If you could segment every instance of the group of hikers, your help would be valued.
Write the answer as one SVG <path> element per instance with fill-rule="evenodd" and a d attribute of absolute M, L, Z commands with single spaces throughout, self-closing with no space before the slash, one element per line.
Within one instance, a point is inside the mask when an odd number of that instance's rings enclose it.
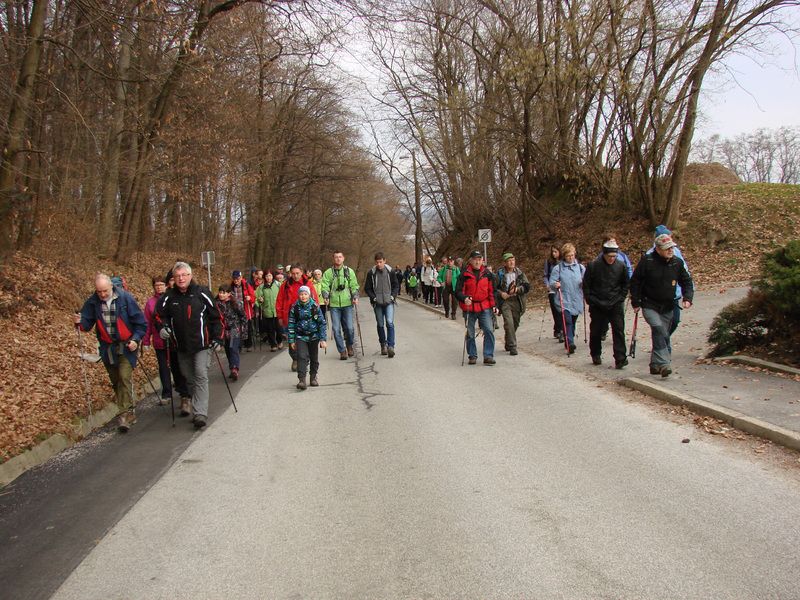
<path fill-rule="evenodd" d="M 152 277 L 153 293 L 142 310 L 123 282 L 101 273 L 95 277 L 95 291 L 74 316 L 74 325 L 84 331 L 95 329 L 101 357 L 121 409 L 117 428 L 125 433 L 136 420 L 132 375 L 139 353 L 150 345 L 155 350 L 162 389 L 160 404 L 172 403 L 173 389 L 180 397 L 180 416 L 192 416 L 193 427 L 201 429 L 207 425 L 209 398 L 208 370 L 212 355 L 224 347 L 231 381 L 239 379 L 240 351 L 266 343 L 274 353 L 287 344 L 298 391 L 319 386 L 319 348 L 327 352 L 327 338 L 331 332 L 341 361 L 355 356 L 355 326 L 361 289 L 355 271 L 346 265 L 342 251 L 333 252 L 331 268 L 306 270 L 300 264 L 280 265 L 266 271 L 253 267 L 247 280 L 239 270 L 233 271 L 230 282 L 219 286 L 217 295 L 194 280 L 191 265 L 179 260 L 164 277 Z M 670 231 L 659 225 L 652 248 L 645 253 L 634 269 L 612 233 L 604 237 L 599 255 L 585 266 L 578 261 L 574 244 L 552 247 L 544 263 L 543 283 L 546 288 L 553 319 L 553 334 L 571 355 L 576 349 L 574 337 L 577 320 L 587 304 L 591 320 L 589 348 L 593 364 L 602 364 L 602 343 L 611 327 L 615 367 L 621 369 L 628 365 L 624 305 L 629 295 L 637 320 L 640 309 L 653 334 L 649 373 L 667 377 L 671 372 L 671 336 L 680 321 L 680 309 L 691 307 L 694 283 Z M 471 366 L 477 363 L 476 327 L 483 333 L 483 364 L 494 366 L 496 318 L 503 316 L 505 349 L 511 356 L 518 354 L 516 335 L 532 285 L 510 251 L 502 254 L 503 266 L 495 272 L 485 264 L 481 251 L 473 250 L 465 263 L 448 255 L 437 268 L 430 257 L 421 265 L 391 268 L 381 252 L 374 254 L 374 264 L 362 282 L 373 309 L 381 355 L 392 359 L 396 354 L 395 307 L 402 286 L 415 302 L 418 285 L 422 280 L 424 302 L 443 308 L 446 319 L 457 319 L 457 302 L 465 321 L 464 351 Z"/>

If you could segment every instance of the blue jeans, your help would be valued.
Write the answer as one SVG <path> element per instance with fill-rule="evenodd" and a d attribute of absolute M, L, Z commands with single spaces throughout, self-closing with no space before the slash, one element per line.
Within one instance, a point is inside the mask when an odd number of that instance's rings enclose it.
<path fill-rule="evenodd" d="M 377 324 L 377 329 L 380 346 L 387 345 L 393 349 L 395 345 L 394 309 L 394 303 L 386 305 L 375 304 L 373 308 Z M 388 329 L 388 338 L 387 336 Z"/>
<path fill-rule="evenodd" d="M 571 346 L 575 346 L 574 340 L 575 326 L 577 321 L 578 315 L 573 315 L 569 312 L 565 312 L 562 318 L 562 311 L 557 310 L 559 324 L 561 324 L 561 330 L 566 324 L 566 331 L 564 332 L 568 345 Z"/>
<path fill-rule="evenodd" d="M 646 321 L 651 326 L 652 349 L 650 362 L 650 366 L 657 368 L 665 365 L 669 366 L 671 362 L 671 350 L 670 335 L 672 323 L 674 316 L 673 308 L 663 312 L 653 309 L 643 308 L 642 312 Z"/>
<path fill-rule="evenodd" d="M 230 369 L 239 369 L 240 365 L 240 346 L 241 342 L 240 338 L 236 337 L 225 341 L 225 351 L 229 366 Z"/>
<path fill-rule="evenodd" d="M 467 346 L 467 352 L 470 358 L 477 358 L 477 349 L 475 339 L 476 332 L 475 326 L 477 320 L 484 336 L 483 349 L 483 355 L 484 359 L 493 357 L 494 353 L 495 339 L 493 328 L 492 313 L 492 309 L 486 309 L 478 313 L 471 312 L 467 313 L 467 327 L 468 331 Z"/>
<path fill-rule="evenodd" d="M 352 347 L 354 343 L 353 305 L 343 307 L 329 307 L 331 319 L 331 325 L 337 349 L 341 353 L 346 350 L 346 346 Z M 344 329 L 344 338 L 341 330 Z"/>

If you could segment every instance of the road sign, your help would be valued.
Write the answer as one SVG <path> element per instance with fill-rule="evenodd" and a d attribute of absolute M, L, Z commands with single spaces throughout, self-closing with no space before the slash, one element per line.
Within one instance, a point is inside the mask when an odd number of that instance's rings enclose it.
<path fill-rule="evenodd" d="M 488 243 L 492 241 L 492 233 L 491 229 L 478 229 L 478 241 L 481 243 Z"/>
<path fill-rule="evenodd" d="M 215 264 L 215 251 L 206 251 L 201 254 L 201 258 L 202 266 L 211 266 Z"/>

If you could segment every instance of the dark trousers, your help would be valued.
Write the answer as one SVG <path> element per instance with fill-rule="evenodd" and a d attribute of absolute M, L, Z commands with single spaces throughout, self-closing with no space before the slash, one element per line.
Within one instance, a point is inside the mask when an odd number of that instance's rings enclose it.
<path fill-rule="evenodd" d="M 277 317 L 273 317 L 271 318 L 264 318 L 265 330 L 264 328 L 265 338 L 265 342 L 267 343 L 272 347 L 276 347 L 280 340 L 279 333 L 279 326 Z"/>
<path fill-rule="evenodd" d="M 187 381 L 180 368 L 179 362 L 177 358 L 177 351 L 171 347 L 169 349 L 169 362 L 175 389 L 181 398 L 186 398 L 192 396 L 189 392 Z"/>
<path fill-rule="evenodd" d="M 310 367 L 310 374 L 312 378 L 318 373 L 319 367 L 319 344 L 320 340 L 314 339 L 308 342 L 298 339 L 296 341 L 296 352 L 298 365 L 297 368 L 297 374 L 299 379 L 304 379 Z"/>
<path fill-rule="evenodd" d="M 230 369 L 239 369 L 240 365 L 240 338 L 236 337 L 225 341 L 225 351 L 229 366 Z"/>
<path fill-rule="evenodd" d="M 432 295 L 432 286 L 427 284 L 423 283 L 421 285 L 422 289 L 422 293 L 423 299 L 426 304 L 430 304 Z"/>
<path fill-rule="evenodd" d="M 454 291 L 450 286 L 444 285 L 442 288 L 442 301 L 444 308 L 445 317 L 452 317 L 454 318 L 457 312 L 457 303 Z"/>
<path fill-rule="evenodd" d="M 155 349 L 158 365 L 158 372 L 162 390 L 161 395 L 162 398 L 169 399 L 172 397 L 172 386 L 169 362 L 168 359 L 168 352 L 166 348 L 161 349 Z"/>
<path fill-rule="evenodd" d="M 554 337 L 558 337 L 558 335 L 563 333 L 563 325 L 559 308 L 558 308 L 556 300 L 556 293 L 552 293 L 548 295 L 549 303 L 554 323 L 553 333 Z"/>
<path fill-rule="evenodd" d="M 620 362 L 624 361 L 627 354 L 627 349 L 624 330 L 624 303 L 619 303 L 608 309 L 596 306 L 589 306 L 590 324 L 590 354 L 595 357 L 601 356 L 602 350 L 602 338 L 608 330 L 609 325 L 611 326 L 613 345 L 613 354 L 615 361 Z"/>

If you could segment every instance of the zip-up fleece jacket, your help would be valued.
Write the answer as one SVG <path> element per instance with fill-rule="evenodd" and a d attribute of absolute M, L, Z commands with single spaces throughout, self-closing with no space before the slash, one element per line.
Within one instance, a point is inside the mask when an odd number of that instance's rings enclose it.
<path fill-rule="evenodd" d="M 530 283 L 521 269 L 515 267 L 514 271 L 516 275 L 515 283 L 516 293 L 509 298 L 509 300 L 516 297 L 520 301 L 521 313 L 519 314 L 524 314 L 526 307 L 526 302 L 524 297 L 530 290 Z M 499 292 L 508 292 L 505 285 L 505 276 L 507 272 L 504 266 L 498 270 L 497 277 L 497 288 L 495 294 L 495 300 L 498 307 L 502 307 L 504 301 Z"/>
<path fill-rule="evenodd" d="M 589 306 L 608 309 L 624 301 L 628 293 L 630 283 L 626 264 L 618 258 L 610 266 L 601 256 L 587 265 L 583 280 L 583 290 L 586 301 Z"/>
<path fill-rule="evenodd" d="M 477 272 L 469 265 L 464 271 L 460 273 L 455 290 L 455 294 L 460 306 L 463 311 L 478 313 L 495 306 L 494 292 L 495 286 L 495 280 L 494 275 L 483 266 Z M 468 296 L 472 298 L 472 304 L 468 306 L 464 302 Z"/>
<path fill-rule="evenodd" d="M 288 326 L 289 312 L 291 307 L 298 299 L 299 288 L 305 285 L 310 288 L 311 296 L 316 304 L 320 303 L 312 283 L 303 275 L 300 281 L 296 282 L 291 278 L 286 280 L 282 283 L 277 295 L 276 308 L 276 314 L 282 326 Z"/>
<path fill-rule="evenodd" d="M 438 275 L 438 280 L 444 287 L 446 284 L 447 271 L 450 270 L 452 274 L 451 275 L 451 287 L 452 291 L 455 291 L 458 278 L 460 274 L 460 269 L 454 265 L 452 267 L 448 265 L 441 268 Z"/>
<path fill-rule="evenodd" d="M 330 307 L 337 308 L 347 307 L 352 305 L 352 298 L 358 298 L 359 287 L 356 274 L 353 270 L 348 267 L 343 265 L 338 271 L 332 267 L 327 269 L 323 274 L 322 279 L 322 296 L 327 300 Z"/>
<path fill-rule="evenodd" d="M 101 301 L 96 293 L 88 298 L 80 311 L 81 321 L 79 326 L 82 331 L 90 331 L 93 326 L 100 346 L 100 355 L 104 363 L 111 365 L 116 364 L 117 356 L 115 345 L 122 344 L 123 354 L 134 369 L 137 361 L 137 354 L 128 350 L 125 344 L 133 339 L 138 345 L 144 336 L 147 329 L 147 324 L 143 313 L 132 295 L 120 287 L 113 287 L 113 292 L 118 298 L 114 301 L 116 308 L 116 332 L 111 336 L 105 326 L 102 314 Z"/>
<path fill-rule="evenodd" d="M 277 316 L 276 311 L 276 305 L 278 292 L 281 286 L 279 282 L 273 280 L 271 284 L 264 283 L 257 288 L 256 293 L 256 305 L 260 308 L 263 318 L 274 318 Z"/>
<path fill-rule="evenodd" d="M 171 329 L 175 338 L 178 352 L 194 354 L 211 346 L 212 342 L 216 340 L 220 344 L 224 343 L 221 318 L 209 289 L 192 281 L 186 291 L 182 292 L 176 287 L 168 289 L 158 302 L 156 312 L 156 325 L 159 332 L 165 325 Z"/>
<path fill-rule="evenodd" d="M 630 286 L 632 307 L 636 308 L 643 307 L 665 312 L 673 309 L 676 295 L 676 285 L 681 285 L 683 298 L 692 303 L 694 290 L 692 279 L 685 267 L 683 260 L 674 256 L 668 260 L 655 253 L 645 254 L 635 268 Z"/>
<path fill-rule="evenodd" d="M 379 276 L 376 265 L 368 273 L 364 283 L 364 291 L 369 297 L 374 306 L 377 300 L 376 291 L 376 278 Z M 394 270 L 387 264 L 380 275 L 385 276 L 388 274 L 390 291 L 392 297 L 397 298 L 400 293 L 400 278 Z M 380 303 L 380 305 L 386 305 L 389 303 Z"/>
<path fill-rule="evenodd" d="M 314 300 L 310 299 L 305 304 L 298 300 L 291 306 L 288 315 L 288 343 L 295 343 L 298 339 L 307 342 L 323 340 L 327 338 L 326 320 L 318 306 Z"/>

